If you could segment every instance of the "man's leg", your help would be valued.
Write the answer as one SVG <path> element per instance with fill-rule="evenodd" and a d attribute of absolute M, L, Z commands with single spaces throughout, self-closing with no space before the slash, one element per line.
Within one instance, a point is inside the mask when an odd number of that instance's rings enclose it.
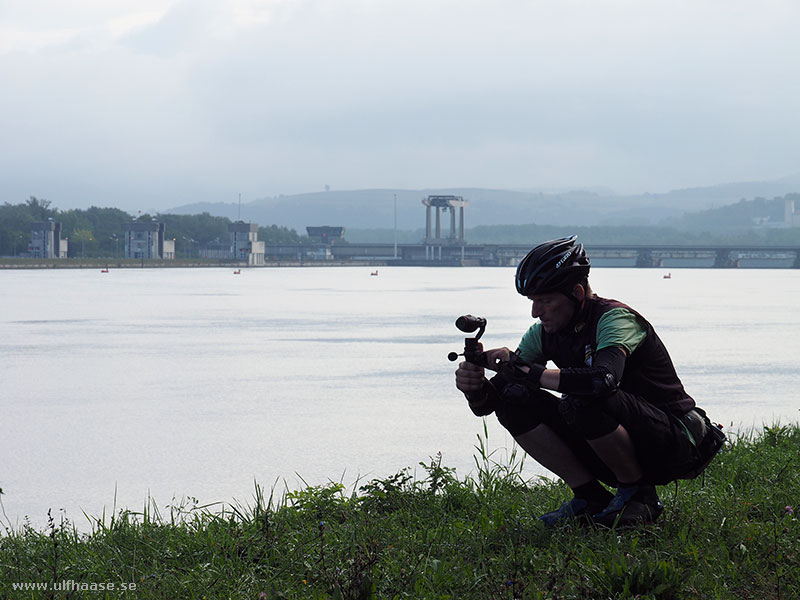
<path fill-rule="evenodd" d="M 574 499 L 565 503 L 557 510 L 539 517 L 546 525 L 554 525 L 574 516 L 591 515 L 603 509 L 612 500 L 612 495 L 598 480 L 615 483 L 613 473 L 605 467 L 586 442 L 572 432 L 565 424 L 558 411 L 559 398 L 545 391 L 540 391 L 531 397 L 530 403 L 507 404 L 496 412 L 499 421 L 513 436 L 522 449 L 544 467 L 564 480 L 574 492 Z"/>
<path fill-rule="evenodd" d="M 572 489 L 574 497 L 556 510 L 542 515 L 539 519 L 548 526 L 553 526 L 563 522 L 570 518 L 585 515 L 590 516 L 601 511 L 612 500 L 612 495 L 602 486 L 594 475 L 562 437 L 546 424 L 540 424 L 532 430 L 515 436 L 516 441 L 526 453 L 547 469 L 560 477 Z"/>
<path fill-rule="evenodd" d="M 596 521 L 606 525 L 617 523 L 623 525 L 656 520 L 663 509 L 654 486 L 646 477 L 646 470 L 640 460 L 643 451 L 660 445 L 663 440 L 659 425 L 662 417 L 668 420 L 666 415 L 645 401 L 625 392 L 618 392 L 607 398 L 563 397 L 559 405 L 560 411 L 573 430 L 583 436 L 594 452 L 613 473 L 618 483 L 616 494 L 608 506 L 594 515 Z M 630 435 L 634 431 L 639 435 L 638 444 Z"/>
<path fill-rule="evenodd" d="M 630 485 L 641 481 L 643 477 L 642 469 L 637 458 L 633 443 L 626 429 L 622 425 L 618 425 L 613 431 L 595 439 L 587 440 L 590 446 L 598 456 L 609 468 L 614 474 L 620 485 Z"/>
<path fill-rule="evenodd" d="M 596 477 L 568 443 L 547 424 L 541 424 L 531 430 L 515 437 L 516 442 L 533 458 L 543 466 L 561 478 L 573 490 L 573 498 L 554 511 L 542 515 L 539 519 L 549 527 L 559 524 L 570 518 L 584 515 L 590 516 L 603 510 L 612 499 L 611 493 L 601 485 Z"/>
<path fill-rule="evenodd" d="M 540 424 L 531 430 L 514 437 L 522 449 L 544 467 L 558 476 L 572 489 L 578 487 L 596 479 L 593 475 L 561 437 L 555 433 L 551 427 L 545 424 Z"/>

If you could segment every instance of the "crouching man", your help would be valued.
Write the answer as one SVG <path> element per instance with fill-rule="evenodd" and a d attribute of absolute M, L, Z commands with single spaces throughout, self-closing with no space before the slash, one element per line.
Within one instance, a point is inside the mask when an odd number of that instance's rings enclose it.
<path fill-rule="evenodd" d="M 522 260 L 516 272 L 516 290 L 532 302 L 531 316 L 537 320 L 523 336 L 516 351 L 500 348 L 485 351 L 485 366 L 462 361 L 456 371 L 456 387 L 464 393 L 473 412 L 480 417 L 493 412 L 526 453 L 565 481 L 575 496 L 557 509 L 539 517 L 549 527 L 574 517 L 584 517 L 606 526 L 654 522 L 664 510 L 654 486 L 698 475 L 720 448 L 725 437 L 685 391 L 665 347 L 648 320 L 621 302 L 595 296 L 588 282 L 590 262 L 576 236 L 541 243 Z M 486 379 L 485 368 L 497 372 L 491 379 Z M 550 360 L 557 368 L 544 367 Z"/>

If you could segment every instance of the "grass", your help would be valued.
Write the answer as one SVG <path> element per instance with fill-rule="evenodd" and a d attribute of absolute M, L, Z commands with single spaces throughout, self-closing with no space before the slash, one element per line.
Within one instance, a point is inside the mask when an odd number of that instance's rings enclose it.
<path fill-rule="evenodd" d="M 800 426 L 775 426 L 734 438 L 699 479 L 659 488 L 666 510 L 657 524 L 619 531 L 571 524 L 546 530 L 536 518 L 570 496 L 563 484 L 547 480 L 523 481 L 519 457 L 497 462 L 478 437 L 475 476 L 460 480 L 438 455 L 423 464 L 419 479 L 406 470 L 348 491 L 339 482 L 285 493 L 278 499 L 258 487 L 251 505 L 220 508 L 198 506 L 191 498 L 162 512 L 150 501 L 141 512 L 124 511 L 94 520 L 91 533 L 81 534 L 63 515 L 41 531 L 26 526 L 0 534 L 0 598 L 45 598 L 328 599 L 409 598 L 448 599 L 689 598 L 784 599 L 800 598 L 800 525 L 793 511 L 800 488 Z M 38 590 L 14 589 L 25 582 L 47 588 Z M 113 592 L 100 587 L 115 584 Z"/>

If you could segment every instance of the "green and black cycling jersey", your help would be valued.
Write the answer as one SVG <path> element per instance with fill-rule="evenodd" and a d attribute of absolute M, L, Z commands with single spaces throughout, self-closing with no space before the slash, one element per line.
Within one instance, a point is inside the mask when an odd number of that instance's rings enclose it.
<path fill-rule="evenodd" d="M 621 390 L 635 395 L 667 412 L 682 414 L 696 406 L 694 400 L 686 393 L 665 347 L 650 323 L 634 310 L 621 302 L 596 296 L 586 300 L 580 312 L 564 330 L 557 333 L 547 333 L 539 322 L 534 323 L 524 335 L 517 351 L 524 361 L 543 365 L 550 361 L 561 370 L 559 391 L 567 394 L 603 396 Z"/>

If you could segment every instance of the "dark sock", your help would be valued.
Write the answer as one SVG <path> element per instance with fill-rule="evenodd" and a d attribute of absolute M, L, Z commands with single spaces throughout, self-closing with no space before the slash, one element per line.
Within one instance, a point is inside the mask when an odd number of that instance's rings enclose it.
<path fill-rule="evenodd" d="M 644 479 L 640 479 L 639 481 L 631 483 L 626 483 L 618 482 L 618 489 L 629 488 L 635 488 L 635 491 L 631 497 L 631 499 L 646 503 L 651 503 L 658 502 L 659 500 L 655 486 L 645 483 Z"/>
<path fill-rule="evenodd" d="M 613 496 L 611 493 L 596 480 L 594 480 L 573 489 L 574 496 L 577 498 L 589 501 L 594 501 L 603 504 L 608 503 Z"/>
<path fill-rule="evenodd" d="M 655 486 L 643 484 L 640 484 L 639 489 L 634 497 L 638 500 L 647 503 L 651 503 L 659 501 L 658 495 Z"/>

